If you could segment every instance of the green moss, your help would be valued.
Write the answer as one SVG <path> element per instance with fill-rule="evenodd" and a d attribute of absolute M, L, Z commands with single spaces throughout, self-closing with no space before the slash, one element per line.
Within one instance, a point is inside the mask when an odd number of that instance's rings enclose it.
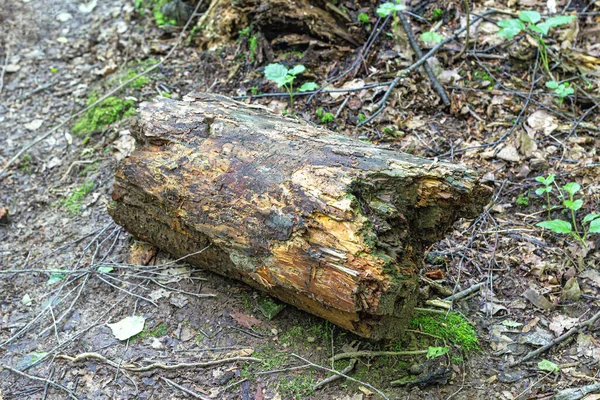
<path fill-rule="evenodd" d="M 111 96 L 106 99 L 89 110 L 76 122 L 72 129 L 73 132 L 79 136 L 90 133 L 96 132 L 103 129 L 107 125 L 109 125 L 125 117 L 135 115 L 134 102 L 131 100 L 125 100 Z M 92 94 L 87 101 L 88 106 L 92 104 L 98 100 L 98 94 Z"/>
<path fill-rule="evenodd" d="M 168 331 L 168 324 L 162 323 L 150 329 L 145 330 L 134 336 L 131 341 L 134 345 L 138 340 L 142 340 L 151 337 L 156 337 L 154 338 L 162 337 L 166 335 Z"/>
<path fill-rule="evenodd" d="M 479 350 L 477 335 L 475 331 L 468 321 L 459 314 L 451 312 L 446 318 L 442 315 L 417 312 L 411 321 L 410 329 L 418 329 L 425 333 L 440 337 L 454 344 L 460 346 L 465 352 L 475 351 Z"/>
<path fill-rule="evenodd" d="M 150 78 L 144 75 L 139 77 L 129 84 L 129 87 L 135 89 L 140 89 L 144 86 L 151 82 Z M 140 73 L 134 69 L 130 69 L 128 70 L 127 70 L 123 80 L 127 81 L 133 78 Z"/>
<path fill-rule="evenodd" d="M 92 191 L 94 187 L 94 183 L 90 180 L 86 180 L 82 185 L 74 190 L 73 193 L 66 198 L 58 201 L 57 204 L 67 211 L 69 213 L 75 215 L 81 213 L 82 200 L 86 195 Z"/>
<path fill-rule="evenodd" d="M 293 378 L 285 377 L 280 380 L 279 389 L 283 398 L 290 399 L 304 399 L 309 397 L 313 390 L 314 385 L 316 384 L 315 373 L 314 371 L 302 371 Z"/>
<path fill-rule="evenodd" d="M 27 154 L 21 158 L 19 165 L 19 169 L 24 173 L 28 175 L 29 175 L 33 172 L 33 168 L 31 163 L 32 159 L 31 155 Z"/>

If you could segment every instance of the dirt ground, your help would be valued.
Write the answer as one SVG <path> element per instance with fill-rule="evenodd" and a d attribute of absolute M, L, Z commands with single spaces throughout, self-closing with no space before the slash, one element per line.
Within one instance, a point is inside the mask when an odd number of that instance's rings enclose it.
<path fill-rule="evenodd" d="M 0 399 L 165 399 L 190 397 L 224 399 L 378 399 L 377 390 L 390 399 L 550 399 L 560 390 L 598 384 L 600 377 L 600 324 L 597 320 L 535 358 L 510 367 L 531 351 L 553 342 L 597 313 L 600 305 L 599 236 L 590 235 L 585 248 L 574 240 L 534 226 L 545 218 L 545 198 L 535 195 L 538 175 L 556 174 L 557 183 L 579 182 L 584 203 L 580 215 L 597 212 L 600 198 L 598 147 L 600 86 L 598 81 L 600 5 L 589 2 L 569 2 L 568 13 L 580 12 L 576 32 L 568 39 L 563 31 L 552 49 L 570 40 L 561 76 L 582 76 L 576 65 L 590 65 L 587 90 L 558 104 L 554 97 L 529 90 L 529 77 L 535 72 L 530 42 L 507 46 L 482 27 L 477 43 L 484 51 L 454 61 L 460 42 L 453 42 L 434 59 L 443 75 L 455 78 L 443 81 L 453 106 L 444 108 L 424 73 L 418 71 L 402 81 L 388 101 L 386 110 L 370 124 L 357 128 L 363 114 L 370 115 L 388 87 L 382 86 L 338 96 L 323 94 L 309 106 L 297 100 L 297 115 L 320 124 L 317 108 L 337 115 L 327 128 L 413 154 L 461 164 L 480 171 L 486 184 L 496 189 L 492 203 L 475 221 L 460 221 L 427 254 L 422 272 L 455 293 L 481 282 L 486 284 L 453 305 L 477 331 L 480 351 L 467 352 L 453 343 L 449 355 L 428 361 L 424 355 L 360 358 L 347 374 L 356 381 L 341 379 L 313 391 L 314 385 L 332 374 L 305 362 L 342 371 L 350 361 L 331 363 L 330 356 L 349 350 L 415 350 L 442 345 L 440 338 L 425 342 L 419 327 L 394 343 L 370 343 L 288 305 L 271 321 L 260 312 L 266 298 L 241 283 L 188 266 L 133 238 L 112 222 L 105 209 L 111 197 L 114 167 L 133 147 L 128 116 L 92 134 L 76 134 L 71 121 L 36 144 L 0 175 Z M 0 86 L 0 166 L 6 164 L 20 149 L 83 108 L 93 93 L 103 94 L 163 57 L 178 39 L 182 26 L 157 26 L 150 9 L 128 0 L 108 0 L 88 3 L 65 0 L 5 0 L 0 3 L 0 59 L 3 69 Z M 247 57 L 250 36 L 240 36 L 229 45 L 203 53 L 189 33 L 171 57 L 145 79 L 118 92 L 118 98 L 136 104 L 163 95 L 176 100 L 195 90 L 235 96 L 280 91 L 262 77 L 262 64 Z M 275 61 L 306 64 L 311 79 L 321 83 L 341 72 L 356 56 L 352 46 L 276 52 Z M 384 33 L 351 83 L 354 87 L 394 79 L 390 68 L 405 67 L 416 60 Z M 448 37 L 460 24 L 460 2 L 424 2 L 411 10 L 428 18 L 436 8 L 455 15 L 441 31 Z M 133 314 L 145 318 L 144 332 L 128 340 L 118 340 L 109 326 Z M 545 1 L 502 4 L 476 3 L 477 12 L 494 7 L 545 9 Z M 286 98 L 265 96 L 246 100 L 281 110 L 287 106 Z M 423 384 L 394 386 L 390 383 L 407 376 L 426 378 Z M 419 298 L 424 302 L 442 296 L 424 282 Z M 555 363 L 558 371 L 543 369 L 542 359 Z M 559 10 L 568 4 L 557 1 Z"/>

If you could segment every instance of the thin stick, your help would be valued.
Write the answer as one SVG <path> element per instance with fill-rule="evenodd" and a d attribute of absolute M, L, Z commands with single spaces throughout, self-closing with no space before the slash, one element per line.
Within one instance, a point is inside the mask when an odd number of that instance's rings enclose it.
<path fill-rule="evenodd" d="M 4 83 L 4 78 L 10 56 L 10 47 L 7 45 L 6 57 L 4 65 L 0 74 L 0 94 L 1 94 L 3 89 Z"/>
<path fill-rule="evenodd" d="M 326 385 L 339 379 L 341 379 L 341 376 L 337 374 L 334 374 L 322 380 L 313 386 L 313 390 L 316 390 Z M 343 374 L 347 374 L 353 370 L 354 369 L 357 362 L 357 359 L 351 359 L 349 364 L 340 372 Z"/>
<path fill-rule="evenodd" d="M 362 351 L 350 352 L 344 353 L 340 353 L 329 359 L 335 361 L 343 359 L 349 359 L 363 357 L 391 356 L 399 356 L 414 355 L 427 354 L 428 350 L 401 351 L 368 351 L 364 350 Z"/>
<path fill-rule="evenodd" d="M 157 63 L 126 81 L 110 91 L 91 104 L 81 110 L 70 116 L 53 128 L 24 146 L 0 169 L 0 180 L 3 179 L 2 175 L 21 155 L 34 146 L 48 137 L 75 118 L 94 107 L 106 99 L 124 88 L 137 79 L 149 73 L 163 65 L 166 60 L 170 58 L 175 51 L 179 46 L 183 40 L 183 37 L 188 27 L 203 2 L 204 1 L 200 0 L 194 10 L 181 32 L 175 44 L 163 59 Z"/>
<path fill-rule="evenodd" d="M 445 301 L 453 301 L 461 299 L 465 297 L 466 297 L 472 293 L 477 291 L 488 283 L 488 282 L 487 278 L 486 280 L 477 284 L 473 285 L 468 288 L 454 294 L 443 299 Z"/>
<path fill-rule="evenodd" d="M 195 398 L 205 400 L 209 400 L 209 398 L 201 395 L 176 383 L 169 379 L 164 377 L 161 377 L 161 379 L 170 385 L 190 395 Z"/>
<path fill-rule="evenodd" d="M 461 51 L 455 56 L 455 60 L 459 58 L 463 55 L 466 50 L 468 46 L 470 30 L 470 9 L 469 5 L 468 0 L 463 1 L 466 12 L 466 32 L 465 43 Z"/>
<path fill-rule="evenodd" d="M 73 399 L 78 400 L 78 397 L 74 393 L 64 386 L 56 382 L 49 379 L 36 376 L 28 374 L 3 364 L 0 364 L 0 368 L 3 368 L 12 372 L 16 374 L 27 378 L 31 380 L 42 382 L 48 384 L 65 392 L 69 395 L 69 397 Z"/>
<path fill-rule="evenodd" d="M 551 342 L 529 353 L 521 359 L 509 365 L 512 367 L 520 364 L 546 351 L 557 344 L 565 340 L 573 335 L 578 332 L 585 327 L 593 325 L 600 317 L 600 311 L 593 316 L 589 319 L 583 322 L 572 328 L 564 334 L 555 339 Z"/>
<path fill-rule="evenodd" d="M 378 389 L 371 385 L 365 382 L 360 381 L 345 374 L 341 372 L 316 364 L 315 364 L 308 360 L 292 352 L 291 355 L 303 361 L 313 367 L 319 369 L 330 372 L 362 385 L 372 390 L 381 396 L 384 400 L 389 400 L 389 398 L 382 392 Z"/>
<path fill-rule="evenodd" d="M 142 367 L 138 367 L 133 364 L 129 364 L 121 365 L 97 353 L 82 353 L 74 357 L 62 354 L 56 356 L 57 359 L 64 359 L 73 362 L 78 362 L 91 359 L 95 359 L 103 363 L 107 364 L 116 368 L 119 367 L 122 369 L 133 372 L 145 372 L 153 369 L 174 370 L 185 368 L 201 367 L 201 368 L 240 361 L 262 362 L 262 359 L 251 357 L 235 357 L 216 360 L 196 362 L 189 363 L 169 364 L 155 363 Z"/>

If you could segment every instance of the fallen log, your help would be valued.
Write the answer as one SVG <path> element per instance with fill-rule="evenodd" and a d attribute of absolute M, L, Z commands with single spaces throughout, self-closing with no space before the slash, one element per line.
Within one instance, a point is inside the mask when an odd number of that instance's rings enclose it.
<path fill-rule="evenodd" d="M 479 184 L 474 173 L 459 166 L 432 161 L 393 151 L 332 133 L 291 117 L 280 117 L 259 106 L 248 106 L 225 97 L 193 93 L 178 101 L 166 99 L 142 104 L 133 131 L 137 144 L 137 150 L 119 164 L 109 214 L 129 232 L 178 257 L 194 253 L 210 244 L 208 250 L 186 259 L 192 264 L 241 281 L 297 307 L 324 318 L 361 336 L 375 339 L 397 338 L 405 326 L 415 303 L 419 271 L 426 246 L 441 238 L 447 228 L 459 218 L 476 216 L 489 199 L 490 189 Z"/>

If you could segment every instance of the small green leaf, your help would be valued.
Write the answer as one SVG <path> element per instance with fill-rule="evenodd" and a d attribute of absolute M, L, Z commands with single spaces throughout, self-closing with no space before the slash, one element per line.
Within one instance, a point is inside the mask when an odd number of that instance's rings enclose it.
<path fill-rule="evenodd" d="M 545 181 L 546 186 L 547 185 L 551 185 L 555 180 L 555 174 L 549 174 Z"/>
<path fill-rule="evenodd" d="M 292 68 L 292 69 L 288 71 L 288 74 L 291 75 L 296 76 L 303 73 L 307 69 L 302 65 L 297 65 Z"/>
<path fill-rule="evenodd" d="M 264 69 L 264 75 L 267 79 L 272 81 L 277 82 L 285 78 L 288 73 L 288 69 L 284 66 L 280 64 L 268 64 Z"/>
<path fill-rule="evenodd" d="M 571 182 L 563 186 L 563 189 L 572 196 L 579 191 L 581 187 L 578 183 L 574 182 Z"/>
<path fill-rule="evenodd" d="M 571 16 L 561 15 L 562 16 L 557 16 L 549 18 L 544 22 L 549 25 L 551 27 L 555 27 L 567 24 L 577 18 L 575 16 Z"/>
<path fill-rule="evenodd" d="M 595 219 L 599 217 L 600 217 L 600 214 L 595 214 L 591 213 L 589 214 L 588 214 L 584 217 L 583 222 L 584 224 L 594 220 Z"/>
<path fill-rule="evenodd" d="M 108 273 L 112 272 L 114 268 L 110 266 L 106 266 L 102 267 L 99 267 L 97 270 L 102 273 Z"/>
<path fill-rule="evenodd" d="M 56 270 L 56 271 L 52 273 L 48 281 L 47 280 L 47 285 L 51 285 L 61 281 L 66 277 L 66 274 L 60 272 L 60 270 Z"/>
<path fill-rule="evenodd" d="M 534 24 L 535 24 L 541 20 L 541 16 L 539 12 L 535 11 L 520 11 L 519 15 L 519 19 L 524 22 L 528 22 Z"/>
<path fill-rule="evenodd" d="M 314 90 L 318 89 L 319 86 L 314 82 L 306 82 L 297 90 L 300 92 L 305 92 Z"/>
<path fill-rule="evenodd" d="M 536 192 L 535 190 L 536 195 L 541 196 L 546 192 L 546 188 L 545 187 L 544 188 L 540 188 L 536 189 Z"/>
<path fill-rule="evenodd" d="M 547 81 L 545 85 L 547 88 L 554 89 L 558 88 L 559 84 L 558 82 L 554 81 Z"/>
<path fill-rule="evenodd" d="M 521 32 L 525 27 L 522 21 L 515 19 L 508 19 L 506 20 L 502 20 L 497 23 L 498 26 L 502 28 L 498 33 L 498 35 L 509 39 L 515 36 Z"/>
<path fill-rule="evenodd" d="M 547 179 L 542 176 L 537 176 L 535 179 L 536 181 L 540 183 L 545 184 L 545 180 Z"/>
<path fill-rule="evenodd" d="M 502 325 L 509 327 L 510 327 L 516 328 L 521 326 L 524 324 L 514 321 L 508 320 L 504 320 L 502 323 Z"/>
<path fill-rule="evenodd" d="M 539 23 L 539 24 L 530 26 L 530 28 L 538 33 L 540 33 L 544 35 L 548 35 L 549 31 L 551 27 L 550 26 L 547 22 L 542 22 L 544 23 Z M 535 26 L 536 29 L 533 29 L 533 26 Z"/>
<path fill-rule="evenodd" d="M 386 17 L 393 13 L 395 10 L 395 4 L 391 2 L 387 2 L 381 4 L 376 11 L 378 15 L 382 18 Z"/>
<path fill-rule="evenodd" d="M 536 226 L 548 229 L 556 233 L 564 234 L 568 234 L 572 232 L 572 227 L 570 223 L 566 221 L 562 220 L 555 219 L 550 221 L 545 221 L 537 223 Z"/>
<path fill-rule="evenodd" d="M 421 34 L 420 37 L 422 41 L 428 43 L 428 42 L 437 43 L 441 42 L 444 38 L 444 37 L 436 32 L 432 31 L 428 31 Z"/>
<path fill-rule="evenodd" d="M 427 359 L 431 359 L 439 357 L 444 355 L 448 353 L 449 349 L 447 346 L 445 347 L 428 347 L 428 351 L 426 357 Z"/>
<path fill-rule="evenodd" d="M 575 211 L 579 210 L 582 206 L 583 204 L 583 200 L 579 199 L 578 199 L 574 201 L 569 200 L 565 200 L 563 203 L 564 206 L 571 210 Z"/>
<path fill-rule="evenodd" d="M 559 369 L 558 365 L 550 361 L 544 359 L 538 363 L 538 368 L 541 370 L 551 372 L 557 372 L 560 370 Z"/>
<path fill-rule="evenodd" d="M 596 218 L 591 221 L 589 228 L 589 233 L 600 233 L 600 218 Z"/>

